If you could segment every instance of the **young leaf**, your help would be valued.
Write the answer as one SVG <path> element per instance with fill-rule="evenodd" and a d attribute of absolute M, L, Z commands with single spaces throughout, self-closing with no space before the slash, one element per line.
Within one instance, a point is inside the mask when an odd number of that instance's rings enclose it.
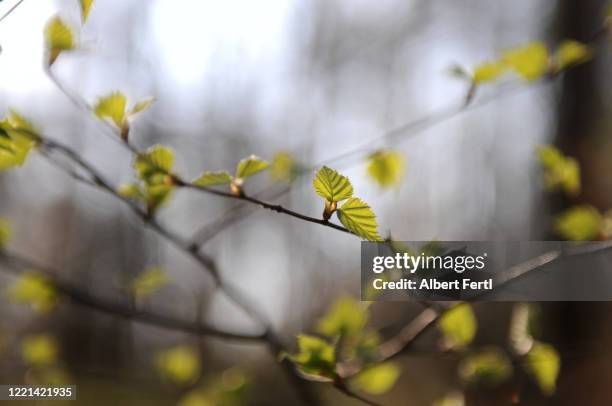
<path fill-rule="evenodd" d="M 144 201 L 150 214 L 154 213 L 158 209 L 166 203 L 171 198 L 174 187 L 169 185 L 163 184 L 155 184 L 145 183 L 145 194 Z"/>
<path fill-rule="evenodd" d="M 513 373 L 513 369 L 512 364 L 505 353 L 498 349 L 494 348 L 489 348 L 470 355 L 463 359 L 459 367 L 459 374 L 464 381 L 471 384 L 483 384 L 489 386 L 496 386 L 508 380 Z"/>
<path fill-rule="evenodd" d="M 552 345 L 536 342 L 530 351 L 526 355 L 523 365 L 525 369 L 534 379 L 542 391 L 546 395 L 551 395 L 555 392 L 557 379 L 560 371 L 561 361 L 559 354 Z"/>
<path fill-rule="evenodd" d="M 80 0 L 82 18 L 83 22 L 86 22 L 92 7 L 94 0 Z"/>
<path fill-rule="evenodd" d="M 564 70 L 570 67 L 587 62 L 592 59 L 593 53 L 589 46 L 574 40 L 564 40 L 558 48 L 555 54 L 556 70 L 559 71 Z"/>
<path fill-rule="evenodd" d="M 135 160 L 134 165 L 138 178 L 150 184 L 155 184 L 155 185 L 171 183 L 167 178 L 174 165 L 174 154 L 172 150 L 162 145 L 158 144 L 149 148 L 145 153 L 141 155 Z"/>
<path fill-rule="evenodd" d="M 0 138 L 0 170 L 4 170 L 20 166 L 24 163 L 32 147 L 37 143 L 39 138 L 38 131 L 29 121 L 15 112 L 11 112 L 8 117 L 0 122 L 0 130 L 2 134 Z"/>
<path fill-rule="evenodd" d="M 139 185 L 131 183 L 127 183 L 129 184 L 124 184 L 119 188 L 118 193 L 122 196 L 127 197 L 125 198 L 136 200 L 140 200 L 144 199 L 145 195 L 144 191 L 140 187 Z"/>
<path fill-rule="evenodd" d="M 94 107 L 94 111 L 97 116 L 102 119 L 109 119 L 120 129 L 124 127 L 126 118 L 126 111 L 127 99 L 121 92 L 115 91 L 106 96 L 99 98 Z"/>
<path fill-rule="evenodd" d="M 337 211 L 338 217 L 340 221 L 348 230 L 365 239 L 371 241 L 381 241 L 383 240 L 378 233 L 377 229 L 378 227 L 375 214 L 369 206 L 362 200 L 358 198 L 350 198 Z"/>
<path fill-rule="evenodd" d="M 524 46 L 508 50 L 502 53 L 504 62 L 519 75 L 528 81 L 533 81 L 538 79 L 547 72 L 549 65 L 549 58 L 547 46 L 540 42 L 533 42 Z"/>
<path fill-rule="evenodd" d="M 298 335 L 297 339 L 298 343 L 298 353 L 289 356 L 289 359 L 297 365 L 301 371 L 307 374 L 331 378 L 335 376 L 336 365 L 335 346 L 317 337 L 305 335 Z"/>
<path fill-rule="evenodd" d="M 394 363 L 390 362 L 386 362 L 381 364 L 366 368 L 356 376 L 353 382 L 353 386 L 362 391 L 372 395 L 381 395 L 389 391 L 395 384 L 401 372 L 400 368 Z"/>
<path fill-rule="evenodd" d="M 361 332 L 367 323 L 368 315 L 366 307 L 360 302 L 348 296 L 342 296 L 336 301 L 326 315 L 318 322 L 317 331 L 320 333 L 329 337 L 341 336 L 344 338 L 349 338 L 355 336 Z"/>
<path fill-rule="evenodd" d="M 58 355 L 58 346 L 56 340 L 49 335 L 45 334 L 26 336 L 21 344 L 22 357 L 27 364 L 34 367 L 47 367 L 56 363 Z"/>
<path fill-rule="evenodd" d="M 538 154 L 540 162 L 544 170 L 544 180 L 545 186 L 548 190 L 563 189 L 569 196 L 575 196 L 579 194 L 581 189 L 580 174 L 580 168 L 577 160 L 571 157 L 564 156 L 556 147 L 548 145 L 538 148 Z"/>
<path fill-rule="evenodd" d="M 386 151 L 379 151 L 371 155 L 368 159 L 369 161 L 367 169 L 369 176 L 381 186 L 384 188 L 399 184 L 401 181 L 405 172 L 405 160 L 402 154 L 396 151 L 388 150 Z"/>
<path fill-rule="evenodd" d="M 494 81 L 499 77 L 506 71 L 507 67 L 503 62 L 499 61 L 495 61 L 493 62 L 485 62 L 478 65 L 474 68 L 472 79 L 475 84 L 480 84 Z"/>
<path fill-rule="evenodd" d="M 138 300 L 144 299 L 155 293 L 168 283 L 168 278 L 165 270 L 155 267 L 151 267 L 146 270 L 136 277 L 132 283 L 131 282 L 130 290 L 134 298 Z"/>
<path fill-rule="evenodd" d="M 180 346 L 159 352 L 156 356 L 156 364 L 158 371 L 162 377 L 176 384 L 183 385 L 188 385 L 194 383 L 200 375 L 201 371 L 201 364 L 198 352 L 193 348 L 185 346 Z"/>
<path fill-rule="evenodd" d="M 200 177 L 193 181 L 194 185 L 203 187 L 210 186 L 226 184 L 230 184 L 232 181 L 232 177 L 229 172 L 225 171 L 212 172 L 208 171 L 203 173 Z"/>
<path fill-rule="evenodd" d="M 449 310 L 441 316 L 438 322 L 438 326 L 444 335 L 446 339 L 453 348 L 462 348 L 470 344 L 476 335 L 477 327 L 477 320 L 470 305 L 466 303 L 462 303 Z"/>
<path fill-rule="evenodd" d="M 75 46 L 73 34 L 68 25 L 58 16 L 56 16 L 49 21 L 45 30 L 45 40 L 49 53 L 49 66 L 51 66 L 62 52 L 72 50 Z"/>
<path fill-rule="evenodd" d="M 565 239 L 573 241 L 591 240 L 595 240 L 598 236 L 600 232 L 602 224 L 602 217 L 597 209 L 589 205 L 582 205 L 570 208 L 557 217 L 555 221 L 555 229 L 558 234 Z"/>
<path fill-rule="evenodd" d="M 18 304 L 28 304 L 32 306 L 36 312 L 46 313 L 53 309 L 59 299 L 58 293 L 50 280 L 44 275 L 31 271 L 23 274 L 8 290 L 8 297 L 11 302 Z"/>
<path fill-rule="evenodd" d="M 330 202 L 339 202 L 350 198 L 353 194 L 353 188 L 348 178 L 340 174 L 336 171 L 324 165 L 318 172 L 313 182 L 313 186 L 317 194 L 324 198 Z"/>
<path fill-rule="evenodd" d="M 11 237 L 11 228 L 9 222 L 4 219 L 0 218 L 0 250 L 4 248 L 8 243 Z"/>
<path fill-rule="evenodd" d="M 296 177 L 298 171 L 296 163 L 294 157 L 290 153 L 281 151 L 275 154 L 272 161 L 270 169 L 270 176 L 273 180 L 277 181 L 290 182 Z"/>
<path fill-rule="evenodd" d="M 155 101 L 155 98 L 151 97 L 141 101 L 135 104 L 128 114 L 130 117 L 143 111 L 151 107 Z"/>
<path fill-rule="evenodd" d="M 238 179 L 243 179 L 251 176 L 269 167 L 270 163 L 254 155 L 251 156 L 241 160 L 237 166 L 235 178 Z"/>

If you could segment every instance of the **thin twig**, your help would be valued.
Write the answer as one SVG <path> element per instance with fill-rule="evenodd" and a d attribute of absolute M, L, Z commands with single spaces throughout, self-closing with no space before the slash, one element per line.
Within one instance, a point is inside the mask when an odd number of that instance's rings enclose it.
<path fill-rule="evenodd" d="M 20 0 L 14 5 L 4 14 L 0 17 L 0 22 L 1 22 L 5 19 L 17 9 L 25 0 Z"/>

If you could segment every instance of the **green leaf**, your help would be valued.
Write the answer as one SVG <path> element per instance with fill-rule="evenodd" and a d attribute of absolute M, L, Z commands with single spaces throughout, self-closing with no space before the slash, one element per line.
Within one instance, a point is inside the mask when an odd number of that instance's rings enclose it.
<path fill-rule="evenodd" d="M 558 352 L 552 345 L 536 342 L 526 356 L 523 365 L 526 371 L 531 375 L 545 395 L 551 395 L 555 392 L 557 379 L 561 368 L 561 360 Z"/>
<path fill-rule="evenodd" d="M 505 353 L 496 348 L 487 348 L 470 355 L 463 359 L 459 366 L 459 375 L 464 381 L 470 384 L 480 384 L 488 386 L 495 386 L 505 382 L 512 376 L 513 372 L 512 364 Z"/>
<path fill-rule="evenodd" d="M 45 40 L 49 53 L 49 65 L 52 65 L 60 54 L 64 51 L 68 51 L 74 49 L 75 45 L 73 34 L 68 25 L 58 16 L 51 19 L 47 24 L 45 30 Z"/>
<path fill-rule="evenodd" d="M 335 346 L 326 341 L 317 337 L 306 335 L 298 335 L 297 339 L 298 343 L 298 353 L 289 356 L 289 359 L 297 365 L 303 373 L 330 378 L 334 378 L 336 366 Z"/>
<path fill-rule="evenodd" d="M 235 177 L 238 179 L 243 179 L 251 176 L 268 168 L 270 164 L 266 161 L 254 155 L 243 159 L 238 163 Z"/>
<path fill-rule="evenodd" d="M 156 99 L 152 97 L 141 101 L 135 104 L 128 114 L 130 116 L 132 116 L 141 112 L 151 107 L 154 103 Z"/>
<path fill-rule="evenodd" d="M 99 98 L 94 107 L 94 111 L 97 116 L 102 119 L 109 119 L 120 129 L 124 127 L 126 118 L 126 111 L 127 99 L 121 92 L 115 91 L 106 96 Z"/>
<path fill-rule="evenodd" d="M 174 165 L 174 154 L 172 150 L 162 145 L 158 144 L 151 147 L 143 154 L 138 157 L 134 163 L 134 167 L 139 178 L 147 183 L 156 185 L 163 184 L 167 184 L 172 185 L 171 180 L 167 179 L 167 176 L 171 171 Z"/>
<path fill-rule="evenodd" d="M 366 325 L 368 318 L 367 308 L 360 302 L 348 296 L 342 296 L 336 301 L 325 316 L 318 322 L 317 331 L 320 333 L 329 337 L 341 336 L 344 338 L 353 337 L 360 333 Z"/>
<path fill-rule="evenodd" d="M 386 362 L 381 364 L 366 368 L 356 376 L 353 382 L 353 386 L 362 391 L 372 395 L 381 395 L 389 391 L 395 384 L 401 372 L 400 368 L 394 363 L 390 362 Z"/>
<path fill-rule="evenodd" d="M 462 303 L 445 312 L 440 318 L 438 322 L 438 326 L 444 335 L 451 347 L 456 348 L 462 348 L 470 344 L 473 340 L 477 331 L 477 321 L 471 306 L 466 303 Z"/>
<path fill-rule="evenodd" d="M 31 149 L 39 140 L 38 130 L 27 120 L 16 112 L 12 111 L 6 119 L 0 121 L 0 129 L 2 133 L 2 137 L 0 137 L 0 170 L 4 170 L 23 165 Z"/>
<path fill-rule="evenodd" d="M 135 299 L 139 300 L 147 298 L 158 291 L 168 283 L 168 278 L 164 269 L 156 267 L 151 267 L 146 270 L 136 277 L 131 284 L 130 290 Z"/>
<path fill-rule="evenodd" d="M 597 239 L 603 224 L 603 220 L 601 215 L 597 209 L 589 205 L 581 205 L 570 208 L 557 217 L 555 221 L 555 229 L 558 234 L 565 239 L 573 241 L 592 240 Z"/>
<path fill-rule="evenodd" d="M 94 0 L 80 0 L 82 18 L 83 22 L 86 22 L 92 7 Z"/>
<path fill-rule="evenodd" d="M 145 186 L 145 195 L 144 200 L 150 213 L 154 212 L 168 202 L 171 197 L 174 190 L 174 186 L 164 184 L 160 184 L 156 185 L 147 183 Z"/>
<path fill-rule="evenodd" d="M 405 160 L 403 155 L 396 151 L 388 150 L 386 151 L 379 151 L 371 155 L 368 159 L 368 164 L 367 171 L 370 177 L 382 187 L 384 188 L 397 185 L 401 182 L 405 172 Z"/>
<path fill-rule="evenodd" d="M 574 40 L 564 40 L 557 49 L 555 55 L 556 67 L 557 71 L 561 71 L 573 66 L 585 63 L 592 59 L 593 53 L 589 46 Z"/>
<path fill-rule="evenodd" d="M 222 171 L 214 172 L 208 171 L 203 173 L 200 177 L 193 181 L 194 185 L 203 187 L 210 186 L 226 184 L 230 184 L 232 181 L 232 177 L 230 173 L 226 171 Z"/>
<path fill-rule="evenodd" d="M 129 199 L 138 200 L 143 200 L 145 196 L 144 192 L 139 185 L 131 183 L 123 184 L 119 189 L 118 193 L 123 196 Z"/>
<path fill-rule="evenodd" d="M 491 62 L 485 62 L 478 65 L 474 68 L 473 75 L 473 80 L 475 84 L 480 84 L 495 81 L 499 77 L 506 71 L 507 67 L 503 62 L 499 61 L 495 61 Z"/>
<path fill-rule="evenodd" d="M 11 228 L 9 222 L 2 218 L 0 218 L 0 250 L 6 247 L 11 237 Z"/>
<path fill-rule="evenodd" d="M 291 154 L 287 152 L 282 151 L 275 154 L 272 160 L 270 171 L 270 176 L 274 181 L 290 182 L 294 180 L 298 173 L 298 169 L 294 158 Z"/>
<path fill-rule="evenodd" d="M 24 361 L 29 365 L 35 367 L 47 367 L 56 363 L 58 356 L 58 345 L 55 339 L 51 336 L 47 334 L 41 334 L 39 335 L 33 335 L 25 337 L 21 343 L 21 350 Z"/>
<path fill-rule="evenodd" d="M 538 148 L 538 156 L 544 171 L 544 181 L 545 187 L 549 190 L 554 190 L 561 189 L 570 196 L 575 196 L 579 194 L 581 189 L 580 172 L 580 168 L 577 160 L 571 157 L 564 156 L 555 146 L 545 145 Z"/>
<path fill-rule="evenodd" d="M 23 274 L 8 290 L 8 300 L 17 304 L 28 304 L 32 306 L 34 310 L 40 313 L 47 313 L 53 309 L 59 300 L 59 296 L 52 282 L 45 276 L 36 272 L 30 271 Z"/>
<path fill-rule="evenodd" d="M 502 53 L 503 60 L 510 68 L 527 81 L 533 81 L 538 79 L 544 75 L 548 70 L 549 64 L 548 48 L 542 42 L 532 42 L 524 46 L 508 50 Z"/>
<path fill-rule="evenodd" d="M 318 172 L 313 182 L 313 186 L 317 194 L 324 198 L 330 202 L 339 202 L 350 198 L 353 194 L 353 188 L 348 178 L 340 174 L 336 171 L 324 165 Z"/>
<path fill-rule="evenodd" d="M 383 240 L 378 233 L 377 229 L 378 227 L 375 214 L 367 204 L 362 200 L 358 198 L 350 198 L 338 209 L 337 214 L 340 221 L 348 230 L 365 239 L 371 241 L 381 241 Z"/>
<path fill-rule="evenodd" d="M 198 351 L 193 348 L 186 346 L 179 346 L 159 352 L 155 357 L 156 365 L 158 371 L 162 377 L 176 384 L 183 385 L 188 385 L 196 382 L 201 372 L 201 364 Z"/>

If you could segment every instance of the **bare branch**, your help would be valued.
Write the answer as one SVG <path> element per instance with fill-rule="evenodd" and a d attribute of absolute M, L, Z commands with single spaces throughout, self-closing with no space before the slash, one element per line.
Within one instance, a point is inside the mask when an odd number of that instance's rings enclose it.
<path fill-rule="evenodd" d="M 136 309 L 129 305 L 121 305 L 91 294 L 82 290 L 70 283 L 59 279 L 56 275 L 61 274 L 57 270 L 53 270 L 20 256 L 0 250 L 0 260 L 10 268 L 0 268 L 0 271 L 9 272 L 14 275 L 22 274 L 24 269 L 32 269 L 45 275 L 52 283 L 55 289 L 73 303 L 87 308 L 114 316 L 167 329 L 186 332 L 191 334 L 207 336 L 230 340 L 235 340 L 256 343 L 265 343 L 265 336 L 261 334 L 251 334 L 237 333 L 220 330 L 200 323 L 189 322 L 146 310 Z"/>

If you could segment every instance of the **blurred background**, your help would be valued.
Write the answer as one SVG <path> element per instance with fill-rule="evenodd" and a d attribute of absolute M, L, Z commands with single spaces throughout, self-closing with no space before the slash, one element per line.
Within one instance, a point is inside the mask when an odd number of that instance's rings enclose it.
<path fill-rule="evenodd" d="M 491 85 L 478 90 L 473 106 L 449 119 L 437 120 L 437 113 L 461 104 L 470 85 L 448 73 L 453 65 L 469 67 L 495 57 L 499 50 L 540 39 L 552 47 L 567 37 L 585 41 L 601 27 L 607 4 L 602 0 L 571 1 L 531 0 L 496 2 L 481 0 L 330 0 L 308 1 L 286 0 L 97 0 L 83 28 L 77 0 L 27 0 L 0 24 L 0 111 L 18 110 L 50 137 L 70 144 L 117 185 L 133 179 L 130 154 L 101 131 L 99 122 L 70 101 L 45 74 L 43 30 L 48 20 L 57 13 L 74 26 L 80 49 L 62 55 L 51 69 L 68 90 L 91 103 L 111 91 L 120 90 L 133 102 L 154 95 L 156 103 L 134 121 L 130 138 L 141 149 L 160 142 L 175 149 L 177 173 L 190 180 L 204 170 L 232 169 L 240 159 L 252 153 L 269 160 L 278 151 L 290 151 L 304 167 L 327 161 L 357 147 L 392 148 L 405 154 L 408 171 L 397 189 L 383 190 L 367 178 L 365 159 L 347 159 L 328 162 L 350 178 L 356 191 L 377 212 L 381 233 L 402 240 L 535 240 L 555 238 L 551 231 L 552 216 L 574 202 L 544 192 L 535 153 L 537 146 L 551 142 L 579 160 L 582 169 L 583 201 L 605 211 L 612 206 L 612 166 L 610 54 L 605 44 L 598 49 L 594 60 L 548 82 Z M 149 266 L 164 267 L 170 282 L 139 306 L 191 321 L 198 317 L 221 329 L 257 331 L 250 319 L 213 289 L 211 281 L 191 259 L 142 226 L 141 221 L 113 197 L 78 183 L 34 152 L 24 168 L 0 174 L 0 215 L 13 223 L 12 249 L 57 271 L 81 288 L 122 304 L 129 300 L 124 286 Z M 265 347 L 194 336 L 134 323 L 65 303 L 45 316 L 2 298 L 0 328 L 6 347 L 0 353 L 0 383 L 27 383 L 30 368 L 21 357 L 19 342 L 28 335 L 46 333 L 56 338 L 64 371 L 79 385 L 79 404 L 176 404 L 184 393 L 159 379 L 153 354 L 172 346 L 189 344 L 201 351 L 202 381 L 214 381 L 239 367 L 250 383 L 244 404 L 281 405 L 299 402 Z M 297 333 L 312 331 L 314 322 L 341 293 L 359 296 L 359 241 L 354 237 L 260 209 L 236 212 L 243 218 L 211 236 L 202 249 L 217 260 L 222 274 L 262 308 L 291 349 Z M 542 335 L 559 347 L 563 364 L 556 395 L 546 398 L 531 388 L 520 404 L 611 405 L 611 307 L 606 303 L 556 304 L 542 306 Z M 400 358 L 403 372 L 394 388 L 379 400 L 388 405 L 429 405 L 449 391 L 463 389 L 456 373 L 457 356 L 434 354 L 439 336 L 433 331 L 420 339 L 415 351 Z M 234 201 L 181 190 L 158 214 L 161 223 L 187 238 L 237 205 Z M 477 344 L 505 343 L 512 304 L 475 306 L 480 326 Z M 299 178 L 278 202 L 299 212 L 318 217 L 323 205 L 311 188 L 311 175 Z M 382 303 L 372 306 L 372 327 L 381 328 L 407 322 L 421 309 L 417 303 Z M 326 386 L 311 385 L 325 404 L 359 404 Z M 263 174 L 248 182 L 247 192 L 284 188 Z M 0 272 L 0 286 L 9 287 L 16 278 Z M 401 129 L 424 116 L 433 123 Z M 473 404 L 506 404 L 492 396 Z M 379 138 L 398 127 L 398 137 Z M 2 13 L 16 2 L 2 1 Z"/>

